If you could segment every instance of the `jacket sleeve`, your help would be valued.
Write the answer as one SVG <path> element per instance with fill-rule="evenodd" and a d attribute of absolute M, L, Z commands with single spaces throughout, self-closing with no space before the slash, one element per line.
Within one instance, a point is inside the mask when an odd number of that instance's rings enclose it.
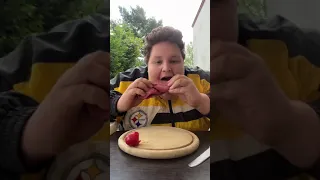
<path fill-rule="evenodd" d="M 119 113 L 118 113 L 117 109 L 117 105 L 118 101 L 123 93 L 124 93 L 129 84 L 135 80 L 142 77 L 143 78 L 148 78 L 147 67 L 135 67 L 137 68 L 132 68 L 120 73 L 116 76 L 110 80 L 110 115 L 110 121 L 112 122 L 119 118 L 121 119 L 126 113 L 127 112 Z"/>
<path fill-rule="evenodd" d="M 35 35 L 28 36 L 18 45 L 16 49 L 4 57 L 0 58 L 0 147 L 0 179 L 3 179 L 1 174 L 13 172 L 13 174 L 18 173 L 37 171 L 37 167 L 35 168 L 26 167 L 23 160 L 20 144 L 22 133 L 26 123 L 37 107 L 36 97 L 23 95 L 19 93 L 11 91 L 14 85 L 23 82 L 33 81 L 37 83 L 37 86 L 28 85 L 29 91 L 35 94 L 45 96 L 44 90 L 50 90 L 50 83 L 56 76 L 50 76 L 49 79 L 41 78 L 45 81 L 30 80 L 30 78 L 38 76 L 33 74 L 32 67 L 32 63 L 55 62 L 69 62 L 74 63 L 86 54 L 98 50 L 110 52 L 109 45 L 109 18 L 99 14 L 95 14 L 82 19 L 66 22 L 58 25 L 48 32 Z M 47 165 L 40 164 L 39 168 L 41 169 Z M 43 84 L 48 82 L 48 86 Z M 39 83 L 42 86 L 39 88 Z"/>
<path fill-rule="evenodd" d="M 25 166 L 21 150 L 21 139 L 24 128 L 27 121 L 31 116 L 36 109 L 39 103 L 28 97 L 18 93 L 11 91 L 7 92 L 1 92 L 0 95 L 0 142 L 1 146 L 0 151 L 0 172 L 24 173 L 32 170 Z M 2 173 L 0 177 L 4 174 Z"/>
<path fill-rule="evenodd" d="M 16 48 L 6 56 L 0 58 L 0 92 L 11 90 L 17 85 L 23 83 L 32 84 L 28 87 L 29 95 L 38 101 L 44 97 L 47 89 L 50 89 L 62 72 L 69 68 L 80 59 L 87 54 L 94 52 L 98 50 L 110 52 L 110 34 L 109 17 L 101 14 L 93 14 L 83 18 L 64 22 L 54 27 L 48 32 L 32 34 L 24 38 Z M 40 70 L 33 65 L 38 65 L 53 64 L 51 63 L 58 64 L 70 64 L 69 66 L 65 65 L 56 67 L 57 68 Z M 50 77 L 47 81 L 46 76 Z M 33 85 L 34 82 L 39 85 Z M 40 84 L 42 88 L 38 88 Z M 44 74 L 42 76 L 38 74 Z"/>
<path fill-rule="evenodd" d="M 211 94 L 210 79 L 210 72 L 203 70 L 199 68 L 197 68 L 197 73 L 200 77 L 201 91 L 203 93 L 209 96 L 210 100 L 211 99 L 211 95 L 210 92 Z M 210 110 L 209 114 L 206 115 L 206 117 L 210 119 L 211 117 L 211 107 Z M 211 106 L 211 103 L 210 104 Z"/>

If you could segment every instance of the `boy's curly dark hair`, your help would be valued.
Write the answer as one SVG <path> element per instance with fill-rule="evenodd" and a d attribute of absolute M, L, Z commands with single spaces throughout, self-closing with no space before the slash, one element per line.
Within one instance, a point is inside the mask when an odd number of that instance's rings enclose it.
<path fill-rule="evenodd" d="M 183 38 L 181 31 L 178 30 L 168 26 L 162 27 L 163 26 L 153 29 L 145 38 L 145 44 L 143 54 L 144 52 L 145 62 L 148 63 L 153 45 L 154 45 L 160 42 L 170 42 L 176 44 L 179 48 L 183 59 L 185 59 L 185 45 L 183 41 L 182 40 L 182 36 Z"/>

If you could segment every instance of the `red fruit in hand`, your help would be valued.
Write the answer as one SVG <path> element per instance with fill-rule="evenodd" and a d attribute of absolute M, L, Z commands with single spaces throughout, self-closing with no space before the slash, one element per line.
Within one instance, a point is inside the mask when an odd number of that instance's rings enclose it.
<path fill-rule="evenodd" d="M 133 132 L 126 135 L 128 136 L 125 137 L 125 141 L 127 145 L 132 146 L 138 146 L 140 142 L 139 137 L 139 133 L 137 132 Z"/>

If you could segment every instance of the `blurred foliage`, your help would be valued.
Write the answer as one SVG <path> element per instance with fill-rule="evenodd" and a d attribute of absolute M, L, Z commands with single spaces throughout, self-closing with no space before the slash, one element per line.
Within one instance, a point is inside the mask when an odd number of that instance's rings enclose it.
<path fill-rule="evenodd" d="M 127 24 L 114 24 L 114 25 L 110 27 L 110 48 L 111 54 L 110 52 L 111 58 L 111 72 L 110 77 L 114 77 L 116 75 L 120 72 L 122 72 L 137 65 L 137 63 L 140 63 L 139 57 L 141 56 L 140 51 L 143 45 L 143 43 L 142 39 L 135 36 L 133 32 L 129 27 Z"/>
<path fill-rule="evenodd" d="M 127 9 L 123 7 L 119 7 L 119 11 L 122 19 L 115 19 L 111 20 L 110 24 L 111 34 L 110 38 L 111 64 L 111 77 L 114 77 L 117 73 L 122 72 L 130 68 L 136 67 L 140 66 L 145 65 L 144 58 L 142 53 L 143 47 L 143 37 L 153 29 L 157 27 L 162 26 L 162 20 L 157 21 L 154 17 L 149 18 L 147 17 L 144 9 L 139 6 L 134 7 L 136 8 L 131 7 Z"/>
<path fill-rule="evenodd" d="M 130 10 L 120 6 L 119 9 L 120 13 L 122 17 L 123 23 L 127 23 L 130 28 L 134 32 L 135 36 L 142 38 L 143 37 L 147 34 L 149 33 L 155 28 L 163 25 L 162 22 L 162 20 L 157 21 L 154 17 L 147 18 L 145 10 L 141 7 L 140 6 L 136 6 L 135 8 L 130 7 Z"/>
<path fill-rule="evenodd" d="M 61 23 L 69 20 L 73 20 L 79 18 L 98 12 L 100 12 L 109 15 L 109 1 L 99 0 L 67 0 L 69 1 L 61 0 L 8 0 L 0 2 L 0 22 L 1 26 L 0 31 L 0 58 L 10 52 L 27 36 L 36 33 L 40 33 L 48 31 L 52 28 Z"/>
<path fill-rule="evenodd" d="M 185 66 L 190 67 L 194 67 L 194 63 L 193 52 L 193 44 L 191 41 L 188 45 L 187 43 L 186 49 L 185 64 Z"/>
<path fill-rule="evenodd" d="M 238 12 L 240 13 L 244 13 L 249 15 L 250 17 L 258 19 L 265 19 L 267 18 L 266 1 L 264 0 L 238 0 Z"/>

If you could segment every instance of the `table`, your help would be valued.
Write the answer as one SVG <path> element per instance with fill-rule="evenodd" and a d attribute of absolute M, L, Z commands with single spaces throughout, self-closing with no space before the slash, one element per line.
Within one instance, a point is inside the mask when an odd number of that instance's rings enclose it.
<path fill-rule="evenodd" d="M 210 161 L 209 159 L 204 162 L 196 167 L 191 168 L 187 165 L 205 151 L 210 145 L 210 139 L 209 132 L 194 132 L 198 137 L 200 141 L 200 145 L 197 151 L 190 155 L 185 157 L 175 159 L 165 160 L 153 160 L 140 158 L 129 155 L 120 150 L 118 146 L 118 139 L 123 132 L 118 131 L 111 135 L 110 140 L 110 180 L 210 180 Z"/>

